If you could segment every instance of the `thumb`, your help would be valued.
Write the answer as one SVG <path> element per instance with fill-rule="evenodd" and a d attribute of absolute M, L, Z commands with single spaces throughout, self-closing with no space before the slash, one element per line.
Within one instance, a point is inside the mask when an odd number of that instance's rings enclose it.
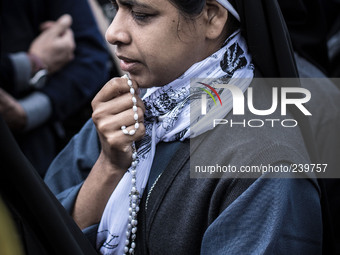
<path fill-rule="evenodd" d="M 72 17 L 68 14 L 64 14 L 59 18 L 51 28 L 52 31 L 59 36 L 60 35 L 62 35 L 68 29 L 69 29 L 72 24 Z"/>

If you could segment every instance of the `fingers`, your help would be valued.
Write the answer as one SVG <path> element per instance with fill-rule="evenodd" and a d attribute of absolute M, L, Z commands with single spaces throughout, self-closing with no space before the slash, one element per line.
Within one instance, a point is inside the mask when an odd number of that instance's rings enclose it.
<path fill-rule="evenodd" d="M 127 131 L 134 130 L 135 130 L 134 135 L 124 134 L 122 130 L 117 130 L 116 132 L 112 132 L 112 142 L 120 144 L 117 147 L 131 146 L 133 142 L 141 140 L 144 137 L 145 133 L 145 127 L 143 123 L 141 122 L 138 124 L 140 125 L 138 129 L 135 129 L 134 125 L 128 126 L 126 127 Z"/>
<path fill-rule="evenodd" d="M 133 104 L 132 99 L 132 95 L 127 93 L 123 95 L 106 102 L 101 102 L 93 103 L 92 108 L 93 106 L 93 114 L 97 115 L 98 116 L 104 116 L 108 114 L 113 115 L 115 115 L 125 111 L 130 110 L 132 111 Z M 136 106 L 141 109 L 141 110 L 144 114 L 145 111 L 145 107 L 142 101 L 139 97 L 135 97 L 137 101 Z"/>
<path fill-rule="evenodd" d="M 145 107 L 141 99 L 136 94 L 132 95 L 130 92 L 130 88 L 127 84 L 127 78 L 114 78 L 106 84 L 96 96 L 92 102 L 93 111 L 92 118 L 96 126 L 99 133 L 105 135 L 105 137 L 117 136 L 121 136 L 120 140 L 124 140 L 126 142 L 131 142 L 137 138 L 141 138 L 144 134 L 144 124 L 143 126 Z M 136 134 L 126 139 L 121 127 L 126 126 L 128 131 L 135 129 L 136 121 L 139 123 Z M 136 109 L 133 109 L 134 104 L 132 99 L 136 100 Z M 133 82 L 133 86 L 137 91 L 137 85 Z M 135 118 L 135 110 L 138 116 L 137 121 Z"/>
<path fill-rule="evenodd" d="M 144 113 L 140 107 L 137 111 L 138 117 L 138 124 L 139 126 L 137 130 L 135 126 L 135 121 L 133 117 L 134 113 L 132 110 L 127 110 L 116 115 L 110 115 L 108 114 L 99 118 L 94 114 L 92 118 L 97 130 L 101 143 L 102 147 L 109 158 L 114 159 L 117 152 L 128 153 L 127 149 L 131 148 L 131 144 L 135 141 L 139 140 L 143 138 L 145 134 L 144 117 L 143 118 Z M 134 135 L 127 135 L 123 133 L 122 126 L 125 126 L 127 131 L 135 130 Z M 125 155 L 130 159 L 129 155 Z"/>
<path fill-rule="evenodd" d="M 57 43 L 66 51 L 68 51 L 68 56 L 71 57 L 73 57 L 68 60 L 72 60 L 73 58 L 74 54 L 73 53 L 76 47 L 76 43 L 75 43 L 73 31 L 71 29 L 67 29 L 64 33 L 64 34 L 59 37 L 56 43 Z"/>
<path fill-rule="evenodd" d="M 145 106 L 141 99 L 136 94 L 132 95 L 130 92 L 130 88 L 127 84 L 127 79 L 123 78 L 114 78 L 105 85 L 102 89 L 96 96 L 92 102 L 92 106 L 93 110 L 92 118 L 94 122 L 99 128 L 100 132 L 118 131 L 121 132 L 121 126 L 134 126 L 136 121 L 134 118 L 135 111 L 134 113 L 133 109 L 134 104 L 133 100 L 136 100 L 137 113 L 138 117 L 138 122 L 143 123 L 144 119 Z M 135 87 L 137 91 L 137 85 L 133 83 L 134 89 Z M 101 126 L 104 125 L 105 127 Z M 107 127 L 108 129 L 104 128 Z"/>
<path fill-rule="evenodd" d="M 60 16 L 58 20 L 56 22 L 62 26 L 66 27 L 70 27 L 72 24 L 72 19 L 71 15 L 67 14 L 63 14 L 65 15 Z"/>
<path fill-rule="evenodd" d="M 91 103 L 95 104 L 99 102 L 106 102 L 111 100 L 124 94 L 129 93 L 131 98 L 132 98 L 131 94 L 130 93 L 130 88 L 127 83 L 127 79 L 125 78 L 113 78 L 104 85 L 104 86 L 96 96 Z M 136 96 L 135 96 L 137 100 L 137 98 L 139 93 L 139 89 L 136 83 L 136 82 L 133 81 L 133 87 L 135 91 Z M 132 105 L 132 100 L 131 103 Z"/>
<path fill-rule="evenodd" d="M 121 131 L 121 127 L 123 126 L 128 127 L 132 127 L 128 130 L 135 129 L 136 129 L 134 125 L 135 125 L 136 121 L 134 117 L 135 112 L 131 109 L 123 111 L 117 114 L 110 114 L 106 111 L 106 115 L 99 115 L 98 112 L 94 113 L 92 117 L 93 121 L 99 124 L 96 126 L 100 126 L 102 131 L 106 132 L 113 131 Z M 138 121 L 138 123 L 143 123 L 144 121 L 144 112 L 139 106 L 137 109 Z"/>
<path fill-rule="evenodd" d="M 127 127 L 135 124 L 136 120 L 134 118 L 135 113 L 132 108 L 133 108 L 132 95 L 127 93 L 123 95 L 106 102 L 101 102 L 93 103 L 93 109 L 92 118 L 95 123 L 100 123 L 102 120 L 104 124 L 107 124 L 106 119 L 109 119 L 110 124 L 109 128 L 112 130 L 120 130 L 121 126 L 125 126 Z M 136 97 L 137 101 L 136 105 L 137 107 L 138 122 L 144 122 L 144 117 L 145 107 L 142 101 L 139 97 Z"/>
<path fill-rule="evenodd" d="M 50 29 L 50 33 L 52 33 L 56 35 L 56 36 L 60 36 L 64 34 L 68 29 L 69 31 L 72 24 L 72 17 L 68 14 L 64 14 L 56 21 L 46 21 L 42 23 L 41 23 L 39 27 L 41 32 L 42 32 L 46 31 Z"/>
<path fill-rule="evenodd" d="M 50 30 L 49 28 L 50 33 L 52 33 L 58 36 L 63 35 L 66 31 L 66 30 L 70 28 L 72 24 L 72 17 L 68 14 L 64 14 L 52 25 L 49 23 L 46 24 L 50 25 Z"/>
<path fill-rule="evenodd" d="M 40 31 L 42 32 L 49 29 L 50 28 L 55 24 L 55 21 L 47 21 L 42 23 L 41 23 L 39 27 Z"/>

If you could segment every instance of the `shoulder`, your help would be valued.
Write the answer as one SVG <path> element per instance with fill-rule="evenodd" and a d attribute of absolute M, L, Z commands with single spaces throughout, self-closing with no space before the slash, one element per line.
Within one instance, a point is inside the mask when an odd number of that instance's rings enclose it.
<path fill-rule="evenodd" d="M 320 253 L 322 245 L 322 225 L 320 203 L 318 192 L 313 183 L 305 179 L 267 179 L 259 178 L 221 213 L 211 225 L 207 229 L 204 235 L 202 245 L 202 254 L 222 254 L 226 253 L 239 254 L 251 253 L 262 254 L 267 254 L 286 253 L 286 251 L 305 254 Z"/>

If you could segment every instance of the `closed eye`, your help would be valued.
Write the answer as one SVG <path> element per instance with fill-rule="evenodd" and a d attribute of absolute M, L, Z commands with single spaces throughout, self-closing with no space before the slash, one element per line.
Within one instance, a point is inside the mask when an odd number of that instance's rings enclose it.
<path fill-rule="evenodd" d="M 124 10 L 128 10 L 132 18 L 138 23 L 142 25 L 146 24 L 153 17 L 157 16 L 158 12 L 152 7 L 136 0 L 111 0 L 112 5 L 113 5 L 117 12 L 118 12 L 119 8 L 124 8 Z"/>
<path fill-rule="evenodd" d="M 142 22 L 146 22 L 147 20 L 153 16 L 153 15 L 145 13 L 138 12 L 132 11 L 131 12 L 132 16 L 134 20 Z"/>

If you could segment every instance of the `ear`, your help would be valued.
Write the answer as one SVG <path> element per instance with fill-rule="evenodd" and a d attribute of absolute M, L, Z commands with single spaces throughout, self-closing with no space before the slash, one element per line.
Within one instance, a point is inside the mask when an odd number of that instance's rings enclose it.
<path fill-rule="evenodd" d="M 227 10 L 215 0 L 207 0 L 204 12 L 207 24 L 206 34 L 206 38 L 209 39 L 213 40 L 218 39 L 224 36 L 225 36 L 225 26 L 229 15 Z"/>

